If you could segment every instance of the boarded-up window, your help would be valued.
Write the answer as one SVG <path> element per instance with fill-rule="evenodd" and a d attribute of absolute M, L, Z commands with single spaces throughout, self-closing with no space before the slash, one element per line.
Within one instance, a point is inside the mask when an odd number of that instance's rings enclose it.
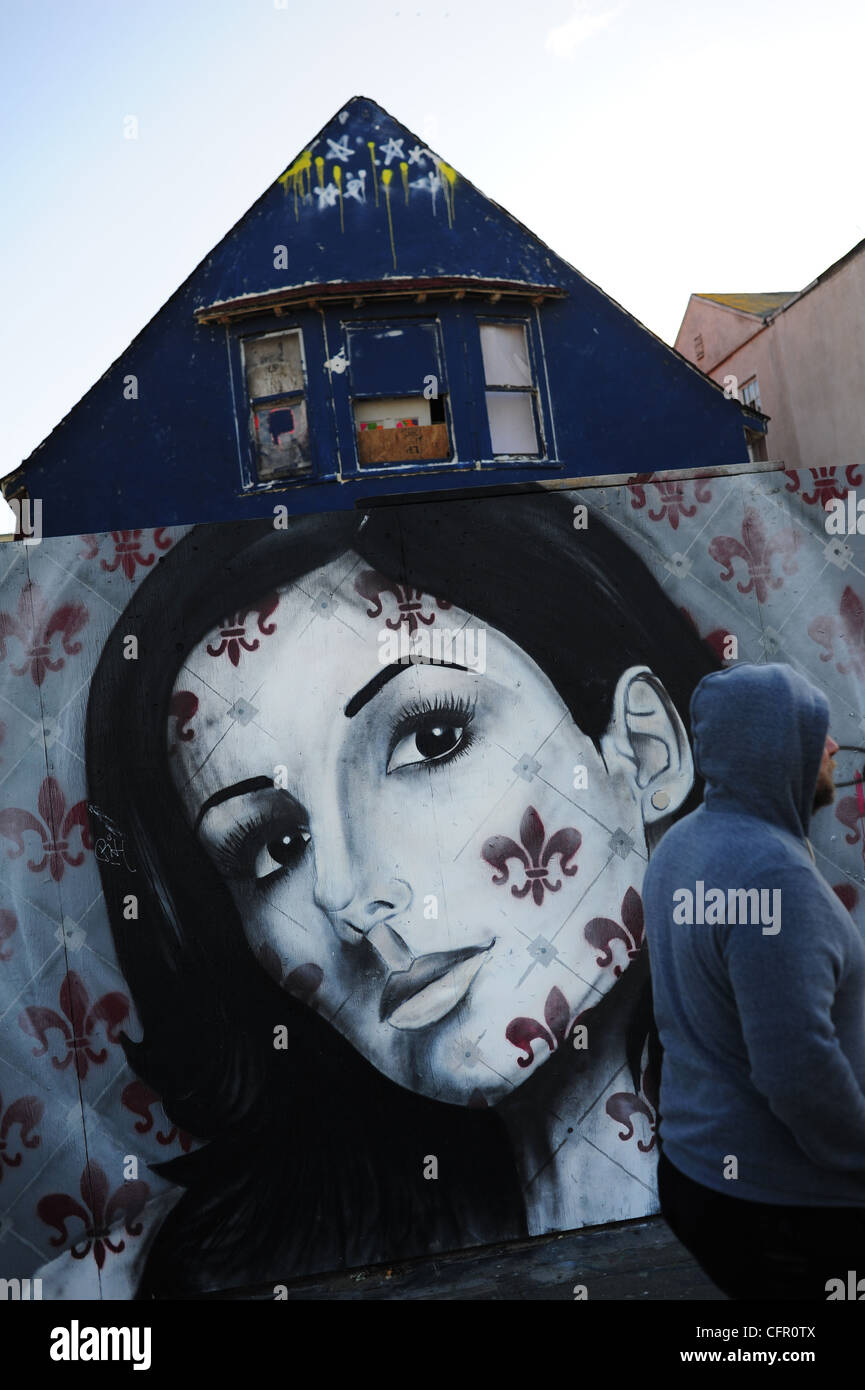
<path fill-rule="evenodd" d="M 244 340 L 244 360 L 250 411 L 250 430 L 259 478 L 265 480 L 286 475 L 303 475 L 311 471 L 311 457 L 300 330 Z"/>
<path fill-rule="evenodd" d="M 493 456 L 535 455 L 539 453 L 534 384 L 524 324 L 481 323 L 480 333 L 486 388 L 486 403 Z"/>
<path fill-rule="evenodd" d="M 372 324 L 353 324 L 347 330 L 352 403 L 359 466 L 377 467 L 422 461 L 451 459 L 452 451 L 446 415 L 446 389 L 438 326 L 434 321 L 399 320 Z"/>

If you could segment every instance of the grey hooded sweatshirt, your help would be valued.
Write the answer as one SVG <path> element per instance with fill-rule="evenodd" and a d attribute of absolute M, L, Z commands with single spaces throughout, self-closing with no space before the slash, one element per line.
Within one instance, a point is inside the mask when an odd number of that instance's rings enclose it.
<path fill-rule="evenodd" d="M 709 675 L 697 684 L 690 706 L 695 763 L 706 784 L 704 803 L 669 829 L 650 859 L 642 890 L 656 1020 L 664 1053 L 661 1076 L 659 1132 L 664 1153 L 683 1174 L 711 1189 L 751 1201 L 807 1206 L 865 1206 L 865 944 L 851 917 L 813 862 L 807 835 L 830 716 L 826 696 L 789 665 L 738 665 Z"/>

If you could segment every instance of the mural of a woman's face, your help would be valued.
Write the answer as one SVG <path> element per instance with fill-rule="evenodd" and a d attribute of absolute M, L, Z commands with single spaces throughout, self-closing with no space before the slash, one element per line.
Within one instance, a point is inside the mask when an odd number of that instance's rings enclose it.
<path fill-rule="evenodd" d="M 639 891 L 646 860 L 646 808 L 650 789 L 667 787 L 666 814 L 685 798 L 692 774 L 685 736 L 644 680 L 620 680 L 617 716 L 599 754 L 536 663 L 501 631 L 487 627 L 480 644 L 473 616 L 432 598 L 390 588 L 355 553 L 346 554 L 216 626 L 187 656 L 175 682 L 169 743 L 174 781 L 203 846 L 231 890 L 251 948 L 269 974 L 321 1014 L 381 1072 L 405 1087 L 453 1104 L 496 1104 L 549 1057 L 535 1022 L 560 1046 L 575 1018 L 600 1000 L 627 962 L 628 930 L 618 932 L 609 964 L 584 929 L 598 916 L 623 923 L 621 906 L 629 889 Z M 468 636 L 440 661 L 390 661 L 385 643 L 396 634 L 445 628 Z M 642 718 L 642 754 L 624 735 Z M 681 766 L 669 753 L 684 742 Z"/>

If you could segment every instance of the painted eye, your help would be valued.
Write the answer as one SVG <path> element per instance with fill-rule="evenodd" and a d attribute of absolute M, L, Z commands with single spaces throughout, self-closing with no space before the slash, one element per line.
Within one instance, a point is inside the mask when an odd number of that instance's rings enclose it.
<path fill-rule="evenodd" d="M 390 758 L 386 771 L 390 773 L 402 767 L 419 763 L 427 763 L 444 760 L 467 745 L 467 727 L 440 718 L 430 720 L 403 737 L 396 745 Z"/>
<path fill-rule="evenodd" d="M 257 851 L 253 868 L 253 877 L 257 880 L 262 880 L 283 868 L 292 867 L 299 861 L 311 836 L 307 829 L 296 829 L 270 840 Z"/>

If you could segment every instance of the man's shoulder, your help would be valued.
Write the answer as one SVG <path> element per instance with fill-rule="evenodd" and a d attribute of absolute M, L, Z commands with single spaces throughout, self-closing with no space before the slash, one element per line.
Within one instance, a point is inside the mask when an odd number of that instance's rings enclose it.
<path fill-rule="evenodd" d="M 706 873 L 712 868 L 737 869 L 744 874 L 758 874 L 768 869 L 789 870 L 811 868 L 806 848 L 789 834 L 765 819 L 742 812 L 712 812 L 702 805 L 670 827 L 649 859 L 647 874 L 657 875 L 673 863 L 679 873 L 685 868 L 705 866 Z"/>

